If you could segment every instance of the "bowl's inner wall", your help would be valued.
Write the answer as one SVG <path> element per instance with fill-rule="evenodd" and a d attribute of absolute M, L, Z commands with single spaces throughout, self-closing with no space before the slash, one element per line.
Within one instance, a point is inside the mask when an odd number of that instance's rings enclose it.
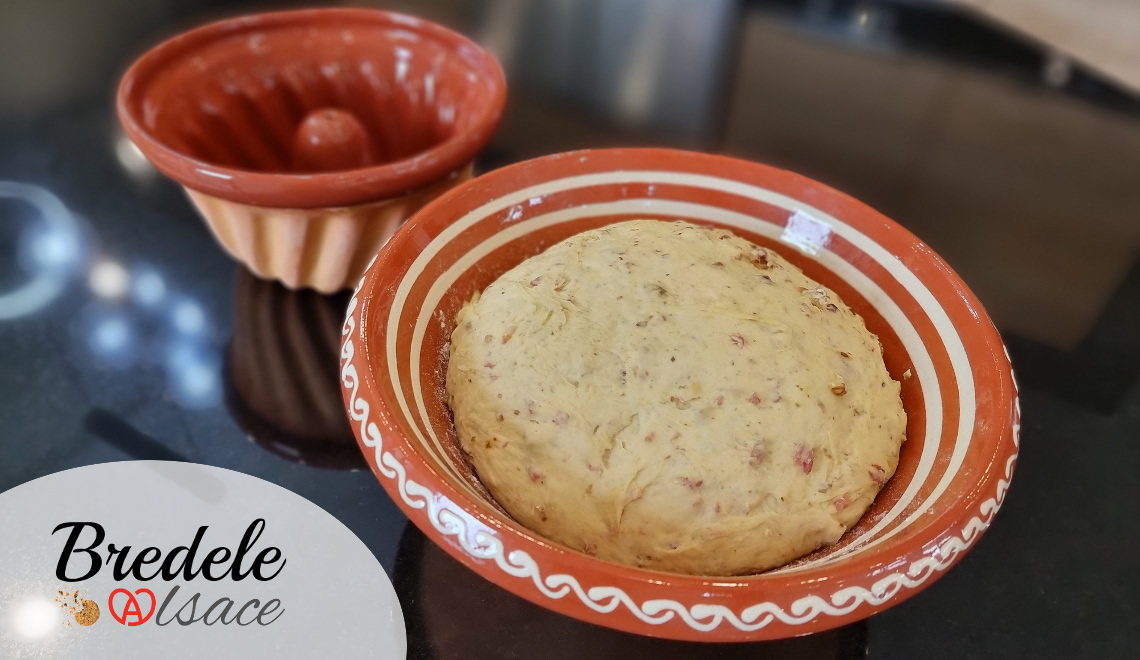
<path fill-rule="evenodd" d="M 269 172 L 296 172 L 291 154 L 297 129 L 305 115 L 317 109 L 336 108 L 349 112 L 364 126 L 376 164 L 406 159 L 438 145 L 474 121 L 471 109 L 486 105 L 493 94 L 484 73 L 454 51 L 424 35 L 387 25 L 331 22 L 318 25 L 262 25 L 217 37 L 204 44 L 189 43 L 174 49 L 161 60 L 152 62 L 131 96 L 132 113 L 156 140 L 173 150 L 206 163 L 239 170 Z"/>
<path fill-rule="evenodd" d="M 427 324 L 423 339 L 419 377 L 429 421 L 451 463 L 459 473 L 486 501 L 489 511 L 518 527 L 496 503 L 482 485 L 460 448 L 449 409 L 445 383 L 447 363 L 447 348 L 457 312 L 475 293 L 484 289 L 502 274 L 525 259 L 574 234 L 616 222 L 645 217 L 684 220 L 710 226 L 716 225 L 705 220 L 643 212 L 637 215 L 603 215 L 582 217 L 550 226 L 504 244 L 473 265 L 446 292 L 432 313 L 433 322 Z M 853 310 L 862 316 L 868 329 L 878 336 L 883 346 L 885 363 L 893 379 L 904 382 L 904 372 L 911 368 L 912 361 L 896 332 L 874 306 L 838 275 L 795 248 L 761 235 L 726 226 L 731 231 L 755 243 L 773 248 L 812 278 L 835 291 Z M 902 400 L 908 417 L 907 439 L 902 449 L 896 474 L 885 486 L 861 520 L 844 535 L 836 545 L 825 547 L 788 565 L 793 566 L 807 562 L 857 539 L 874 525 L 899 499 L 913 478 L 923 449 L 927 423 L 922 389 L 918 378 L 908 378 L 902 385 Z M 450 264 L 476 236 L 460 236 L 441 258 Z M 430 280 L 430 273 L 421 276 Z"/>

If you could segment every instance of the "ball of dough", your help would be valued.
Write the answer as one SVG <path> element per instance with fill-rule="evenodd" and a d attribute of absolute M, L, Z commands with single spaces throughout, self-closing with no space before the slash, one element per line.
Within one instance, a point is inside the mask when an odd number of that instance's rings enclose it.
<path fill-rule="evenodd" d="M 899 386 L 887 373 L 878 340 L 836 295 L 775 254 L 725 231 L 681 222 L 636 219 L 577 234 L 512 268 L 459 311 L 451 342 L 447 389 L 460 443 L 487 489 L 518 522 L 549 539 L 597 557 L 639 567 L 696 575 L 743 575 L 773 568 L 835 541 L 862 515 L 896 467 L 906 428 Z"/>

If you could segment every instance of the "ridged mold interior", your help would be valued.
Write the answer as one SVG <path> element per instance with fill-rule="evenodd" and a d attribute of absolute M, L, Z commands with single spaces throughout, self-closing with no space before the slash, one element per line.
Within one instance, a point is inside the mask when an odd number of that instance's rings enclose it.
<path fill-rule="evenodd" d="M 318 27 L 272 26 L 223 37 L 178 56 L 147 84 L 139 115 L 146 130 L 171 149 L 213 165 L 250 171 L 293 172 L 291 152 L 298 125 L 310 111 L 335 107 L 352 113 L 367 130 L 373 153 L 380 163 L 402 160 L 443 142 L 474 119 L 464 116 L 465 96 L 478 93 L 469 82 L 478 74 L 470 63 L 438 44 L 409 31 L 381 25 L 326 25 Z"/>

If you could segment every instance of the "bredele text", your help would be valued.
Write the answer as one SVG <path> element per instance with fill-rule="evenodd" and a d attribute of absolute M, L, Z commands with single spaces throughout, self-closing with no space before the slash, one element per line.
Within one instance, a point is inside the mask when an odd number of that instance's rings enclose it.
<path fill-rule="evenodd" d="M 93 522 L 68 522 L 58 525 L 52 533 L 71 528 L 56 568 L 56 577 L 63 582 L 76 582 L 93 578 L 104 565 L 111 566 L 115 581 L 123 580 L 130 576 L 143 582 L 161 577 L 165 582 L 177 579 L 189 581 L 200 575 L 207 581 L 219 581 L 229 576 L 236 582 L 250 576 L 259 581 L 269 581 L 279 574 L 286 562 L 280 549 L 273 546 L 265 547 L 254 555 L 254 547 L 265 527 L 265 520 L 260 518 L 253 521 L 246 530 L 235 552 L 221 545 L 207 552 L 198 560 L 199 548 L 209 526 L 200 526 L 190 546 L 178 546 L 166 553 L 156 547 L 147 547 L 132 555 L 132 546 L 117 547 L 114 543 L 107 544 L 105 561 L 99 550 L 106 536 L 103 526 Z M 86 558 L 86 570 L 81 569 Z M 92 530 L 86 536 L 84 530 Z"/>

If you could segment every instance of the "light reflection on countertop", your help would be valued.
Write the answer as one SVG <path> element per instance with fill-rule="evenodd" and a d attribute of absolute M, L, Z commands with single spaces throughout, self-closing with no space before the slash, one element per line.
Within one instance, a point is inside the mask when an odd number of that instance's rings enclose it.
<path fill-rule="evenodd" d="M 35 211 L 33 219 L 22 223 L 17 232 L 17 260 L 26 280 L 12 290 L 0 293 L 0 323 L 15 323 L 48 309 L 72 287 L 83 286 L 88 295 L 72 316 L 73 333 L 97 367 L 124 370 L 147 364 L 159 366 L 165 371 L 168 397 L 184 408 L 199 409 L 217 406 L 222 399 L 220 350 L 211 335 L 211 323 L 202 304 L 191 295 L 175 292 L 156 266 L 141 262 L 130 268 L 117 259 L 101 254 L 98 237 L 88 223 L 80 221 L 48 188 L 23 182 L 0 181 L 0 198 L 16 199 Z M 120 156 L 120 164 L 134 177 L 142 170 Z"/>

